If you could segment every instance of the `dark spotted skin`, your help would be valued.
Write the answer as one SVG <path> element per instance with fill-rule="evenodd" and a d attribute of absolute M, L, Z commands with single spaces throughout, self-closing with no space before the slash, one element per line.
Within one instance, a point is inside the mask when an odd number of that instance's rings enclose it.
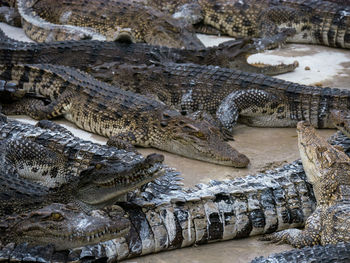
<path fill-rule="evenodd" d="M 207 184 L 200 184 L 193 188 L 187 189 L 176 189 L 171 176 L 167 179 L 159 178 L 158 182 L 152 183 L 145 187 L 141 193 L 130 198 L 127 203 L 120 204 L 130 223 L 131 228 L 128 234 L 112 241 L 102 242 L 94 246 L 84 246 L 80 249 L 72 249 L 61 251 L 52 251 L 53 254 L 63 253 L 66 257 L 65 261 L 72 262 L 82 262 L 84 255 L 90 255 L 91 259 L 120 260 L 168 250 L 257 235 L 304 224 L 305 218 L 313 211 L 315 202 L 312 190 L 307 182 L 300 162 L 295 162 L 268 173 L 221 181 L 211 181 Z M 27 225 L 28 230 L 35 226 L 35 221 L 30 221 L 25 218 L 21 225 Z M 23 250 L 31 255 L 40 257 L 41 253 L 30 252 L 27 248 Z M 62 232 L 67 232 L 65 226 L 70 226 L 68 221 L 62 228 Z M 40 242 L 41 237 L 37 237 L 36 242 Z M 0 257 L 4 252 L 0 249 Z M 108 207 L 102 210 L 110 211 Z M 16 255 L 10 249 L 10 254 Z M 55 242 L 59 243 L 59 237 Z"/>
<path fill-rule="evenodd" d="M 17 5 L 18 11 L 22 18 L 22 26 L 25 32 L 29 37 L 38 42 L 45 42 L 69 40 L 91 39 L 112 41 L 119 40 L 135 42 L 146 42 L 150 44 L 181 48 L 202 48 L 204 46 L 196 36 L 193 29 L 189 26 L 185 26 L 179 21 L 163 13 L 141 4 L 136 1 L 132 2 L 124 0 L 99 0 L 95 1 L 73 0 L 60 2 L 48 0 L 18 0 Z"/>
<path fill-rule="evenodd" d="M 313 126 L 320 128 L 331 128 L 335 126 L 330 119 L 330 110 L 335 109 L 350 109 L 350 92 L 345 90 L 308 86 L 294 83 L 258 74 L 242 72 L 237 70 L 191 64 L 163 63 L 152 67 L 144 66 L 106 64 L 95 68 L 91 72 L 94 76 L 110 83 L 118 83 L 123 88 L 155 98 L 185 113 L 195 112 L 199 110 L 204 111 L 219 119 L 226 128 L 231 129 L 237 121 L 245 123 L 251 126 L 268 127 L 295 127 L 298 121 L 305 120 L 311 122 Z"/>
<path fill-rule="evenodd" d="M 223 67 L 235 68 L 239 68 L 246 71 L 274 75 L 292 71 L 297 67 L 297 63 L 274 65 L 266 65 L 262 67 L 258 67 L 251 65 L 246 61 L 249 55 L 258 52 L 251 39 L 240 39 L 223 43 L 218 46 L 198 49 L 187 49 L 171 48 L 163 46 L 157 46 L 141 43 L 132 43 L 112 42 L 88 40 L 55 42 L 47 43 L 27 43 L 13 40 L 9 38 L 0 30 L 0 58 L 3 63 L 45 63 L 56 64 L 73 67 L 89 72 L 92 69 L 105 63 L 122 64 L 145 64 L 150 65 L 154 62 L 171 61 L 177 63 L 184 63 L 189 62 L 204 65 L 215 65 Z"/>
<path fill-rule="evenodd" d="M 18 94 L 28 93 L 44 97 L 50 100 L 50 104 L 45 104 L 39 99 L 27 97 L 11 104 L 4 104 L 3 112 L 9 114 L 27 114 L 36 119 L 49 119 L 60 116 L 64 116 L 68 120 L 74 123 L 81 128 L 105 136 L 109 138 L 108 144 L 127 149 L 132 149 L 132 146 L 153 147 L 178 154 L 187 157 L 229 166 L 244 167 L 248 165 L 249 159 L 230 146 L 218 129 L 206 121 L 187 117 L 159 102 L 131 92 L 125 91 L 97 80 L 88 74 L 72 68 L 47 64 L 39 64 L 35 65 L 0 65 L 0 77 L 18 83 Z"/>
<path fill-rule="evenodd" d="M 24 212 L 52 202 L 59 202 L 64 203 L 73 202 L 87 212 L 94 207 L 102 207 L 110 201 L 115 201 L 117 197 L 123 196 L 128 192 L 162 175 L 162 167 L 163 155 L 151 154 L 145 158 L 138 153 L 118 149 L 111 146 L 101 145 L 82 140 L 72 135 L 61 126 L 47 121 L 39 122 L 38 126 L 46 127 L 50 126 L 50 129 L 41 128 L 7 119 L 3 117 L 0 123 L 0 142 L 1 150 L 0 157 L 1 169 L 2 205 L 7 206 L 11 201 L 14 208 L 13 212 Z M 24 197 L 29 200 L 20 200 Z"/>
<path fill-rule="evenodd" d="M 294 263 L 311 262 L 324 263 L 333 262 L 342 263 L 346 263 L 350 262 L 350 243 L 340 243 L 333 245 L 306 247 L 301 249 L 296 249 L 289 251 L 273 254 L 265 258 L 261 257 L 255 259 L 250 263 L 266 263 L 283 262 Z"/>
<path fill-rule="evenodd" d="M 350 235 L 348 230 L 350 223 L 350 158 L 344 151 L 330 145 L 327 141 L 316 134 L 315 129 L 305 122 L 300 122 L 298 125 L 298 137 L 300 154 L 308 180 L 312 183 L 317 203 L 317 208 L 307 220 L 304 230 L 294 229 L 290 229 L 268 235 L 262 238 L 262 240 L 271 240 L 275 242 L 283 242 L 288 243 L 298 248 L 306 246 L 336 244 L 340 242 L 350 242 Z"/>
<path fill-rule="evenodd" d="M 148 184 L 141 193 L 130 198 L 127 204 L 122 204 L 123 211 L 127 214 L 130 221 L 131 227 L 129 234 L 118 239 L 100 243 L 94 246 L 85 246 L 79 249 L 74 249 L 58 251 L 46 246 L 34 249 L 22 244 L 4 248 L 0 250 L 0 257 L 13 262 L 26 255 L 24 262 L 36 259 L 46 263 L 53 258 L 68 262 L 85 262 L 87 258 L 91 260 L 108 260 L 113 261 L 190 246 L 203 244 L 272 232 L 282 228 L 296 227 L 304 225 L 306 217 L 314 211 L 316 202 L 311 185 L 307 181 L 305 172 L 300 160 L 268 172 L 231 180 L 219 181 L 214 180 L 206 184 L 198 184 L 195 188 L 186 189 L 176 188 L 176 181 L 170 172 L 155 182 Z M 324 260 L 314 262 L 329 262 L 323 252 L 330 253 L 328 259 L 332 259 L 343 248 L 340 244 L 336 251 L 329 250 L 327 246 L 321 251 L 318 246 L 312 250 L 295 251 L 295 255 L 303 257 L 302 252 L 306 251 L 306 256 L 313 256 L 317 259 Z M 332 138 L 349 153 L 350 139 L 343 136 Z M 294 250 L 288 261 L 298 263 L 301 261 L 292 261 Z M 108 213 L 114 209 L 105 208 Z M 309 255 L 308 251 L 318 253 Z"/>
<path fill-rule="evenodd" d="M 344 134 L 350 138 L 350 111 L 348 110 L 342 110 L 344 111 L 338 110 L 333 110 L 331 113 L 331 118 L 336 128 L 338 129 Z"/>
<path fill-rule="evenodd" d="M 257 37 L 261 38 L 260 44 L 262 48 L 272 43 L 280 43 L 284 42 L 320 44 L 333 47 L 350 48 L 350 9 L 349 5 L 343 4 L 347 1 L 336 0 L 332 1 L 300 0 L 219 0 L 176 1 L 147 0 L 148 4 L 161 10 L 173 13 L 180 9 L 182 5 L 190 3 L 200 9 L 202 17 L 195 22 L 200 22 L 213 27 L 219 30 L 223 33 L 235 37 Z"/>

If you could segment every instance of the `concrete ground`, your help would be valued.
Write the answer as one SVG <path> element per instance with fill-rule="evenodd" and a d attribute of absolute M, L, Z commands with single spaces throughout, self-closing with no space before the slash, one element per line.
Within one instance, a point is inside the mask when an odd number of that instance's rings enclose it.
<path fill-rule="evenodd" d="M 188 159 L 161 151 L 165 156 L 165 163 L 175 168 L 181 172 L 186 186 L 191 186 L 201 182 L 206 182 L 210 179 L 222 179 L 239 177 L 276 167 L 299 158 L 297 146 L 297 137 L 295 128 L 257 128 L 238 125 L 235 129 L 234 140 L 231 144 L 242 153 L 246 154 L 250 158 L 251 162 L 247 168 L 241 169 L 221 166 Z M 270 51 L 249 57 L 250 62 L 278 63 L 282 61 L 288 63 L 298 60 L 300 65 L 294 72 L 278 76 L 279 78 L 299 83 L 306 84 L 322 85 L 323 87 L 342 88 L 350 89 L 350 51 L 319 46 L 289 44 L 281 49 Z M 167 262 L 171 263 L 184 262 L 248 262 L 255 257 L 285 250 L 292 249 L 286 245 L 276 245 L 257 241 L 256 237 L 244 239 L 228 241 L 170 251 L 125 261 L 130 263 L 135 262 L 143 263 L 152 262 Z M 101 143 L 105 143 L 106 139 L 100 136 L 88 133 L 77 128 L 64 120 L 56 120 L 65 126 L 78 136 Z M 12 28 L 0 22 L 0 26 L 10 35 L 23 41 L 27 39 L 21 30 Z M 208 45 L 215 44 L 223 40 L 213 36 L 206 36 L 200 35 L 201 40 Z M 319 130 L 323 137 L 329 137 L 335 130 Z M 140 149 L 141 153 L 146 154 L 160 151 L 152 149 Z M 15 116 L 24 121 L 34 123 L 34 121 L 25 116 Z"/>

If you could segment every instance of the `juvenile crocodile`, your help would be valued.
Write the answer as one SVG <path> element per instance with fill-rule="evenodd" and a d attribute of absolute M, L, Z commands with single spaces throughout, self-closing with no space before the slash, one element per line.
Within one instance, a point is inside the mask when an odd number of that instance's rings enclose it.
<path fill-rule="evenodd" d="M 297 62 L 289 64 L 255 66 L 248 63 L 246 58 L 251 54 L 258 52 L 249 39 L 230 41 L 221 44 L 217 46 L 199 49 L 184 49 L 172 48 L 161 46 L 155 46 L 142 43 L 126 44 L 128 43 L 86 40 L 74 41 L 67 41 L 48 43 L 31 43 L 16 41 L 9 38 L 0 30 L 0 58 L 3 64 L 18 63 L 45 63 L 56 64 L 74 67 L 86 71 L 105 63 L 132 64 L 146 64 L 150 65 L 154 61 L 162 62 L 167 61 L 171 61 L 177 63 L 184 63 L 188 62 L 206 65 L 213 65 L 232 68 L 239 68 L 244 71 L 261 73 L 271 75 L 275 75 L 287 72 L 292 71 L 298 66 Z"/>
<path fill-rule="evenodd" d="M 0 157 L 2 172 L 1 185 L 5 191 L 2 196 L 1 209 L 5 214 L 18 213 L 25 208 L 29 209 L 33 208 L 19 203 L 22 196 L 32 196 L 31 200 L 27 200 L 34 208 L 34 203 L 40 204 L 40 200 L 45 196 L 45 201 L 42 205 L 52 202 L 74 202 L 84 210 L 90 210 L 94 207 L 101 207 L 114 202 L 122 196 L 140 186 L 147 183 L 164 174 L 165 170 L 162 164 L 163 155 L 151 154 L 145 158 L 140 154 L 123 150 L 110 146 L 101 145 L 82 140 L 72 135 L 62 127 L 49 121 L 40 121 L 39 125 L 50 129 L 41 128 L 11 120 L 2 117 L 0 124 L 0 144 L 2 149 Z M 18 200 L 13 204 L 12 211 L 9 207 L 11 200 Z M 29 186 L 33 187 L 24 191 Z M 33 183 L 37 184 L 34 189 Z"/>
<path fill-rule="evenodd" d="M 88 259 L 103 259 L 113 261 L 167 250 L 212 242 L 257 235 L 291 227 L 303 226 L 306 218 L 311 214 L 314 209 L 315 202 L 312 189 L 307 182 L 300 162 L 294 162 L 276 170 L 239 179 L 220 181 L 212 181 L 208 184 L 202 184 L 190 189 L 171 189 L 173 184 L 171 180 L 148 184 L 142 192 L 130 198 L 127 203 L 118 203 L 124 210 L 130 222 L 131 228 L 128 234 L 122 237 L 90 246 L 59 252 L 53 252 L 47 260 L 58 257 L 64 262 L 79 262 Z M 45 224 L 24 218 L 21 223 L 22 229 L 28 229 L 28 231 L 20 231 L 25 241 L 30 240 L 32 225 L 45 228 Z M 16 258 L 16 248 L 0 250 L 0 259 L 6 257 L 10 259 Z M 72 221 L 65 219 L 59 222 L 62 226 L 61 232 L 66 233 Z M 36 236 L 34 244 L 41 242 L 41 236 Z M 53 244 L 61 242 L 56 238 Z M 40 255 L 32 254 L 33 257 L 40 257 Z M 21 246 L 24 251 L 29 252 Z M 17 230 L 12 228 L 12 232 Z"/>
<path fill-rule="evenodd" d="M 277 242 L 285 242 L 299 248 L 305 246 L 335 244 L 339 242 L 350 242 L 349 222 L 350 204 L 350 158 L 343 152 L 332 146 L 316 134 L 314 128 L 304 122 L 298 123 L 298 143 L 302 162 L 308 179 L 313 186 L 314 191 L 317 203 L 317 208 L 307 220 L 304 230 L 294 229 L 290 229 L 274 233 L 263 237 L 262 240 L 271 240 Z"/>
<path fill-rule="evenodd" d="M 296 249 L 289 251 L 274 254 L 266 258 L 260 257 L 255 259 L 250 263 L 278 263 L 276 262 L 301 263 L 309 262 L 326 263 L 332 262 L 341 263 L 346 263 L 350 262 L 350 243 L 339 243 L 335 245 L 318 246 L 309 247 L 305 247 L 301 249 Z"/>
<path fill-rule="evenodd" d="M 155 98 L 183 112 L 205 111 L 217 118 L 226 129 L 231 129 L 238 121 L 251 126 L 266 127 L 295 127 L 298 121 L 307 120 L 316 128 L 334 128 L 333 122 L 330 118 L 330 111 L 334 109 L 344 110 L 350 108 L 350 90 L 345 90 L 308 86 L 270 77 L 260 74 L 248 73 L 238 70 L 192 64 L 158 63 L 153 67 L 142 65 L 115 65 L 111 62 L 100 66 L 92 68 L 90 72 L 93 76 L 113 84 L 118 83 L 121 88 L 129 90 Z"/>
<path fill-rule="evenodd" d="M 72 40 L 91 39 L 112 41 L 120 39 L 135 42 L 146 42 L 150 44 L 181 48 L 198 48 L 205 47 L 197 37 L 192 27 L 184 24 L 180 21 L 166 14 L 144 5 L 136 1 L 116 0 L 97 0 L 93 1 L 71 0 L 60 2 L 49 0 L 17 0 L 17 8 L 22 20 L 22 26 L 24 31 L 29 37 L 38 42 L 46 42 L 66 40 Z"/>
<path fill-rule="evenodd" d="M 45 245 L 55 243 L 55 249 L 60 250 L 78 247 L 82 245 L 93 244 L 127 235 L 130 229 L 130 221 L 124 217 L 123 209 L 118 212 L 117 206 L 114 206 L 114 213 L 108 213 L 102 210 L 95 210 L 88 215 L 71 205 L 66 205 L 54 203 L 40 209 L 24 214 L 18 215 L 17 217 L 7 218 L 1 222 L 1 240 L 8 242 L 25 242 Z"/>
<path fill-rule="evenodd" d="M 47 64 L 23 65 L 0 65 L 0 77 L 6 80 L 11 80 L 18 83 L 17 91 L 44 96 L 52 101 L 46 106 L 42 101 L 34 98 L 26 98 L 17 102 L 7 105 L 3 110 L 5 114 L 27 114 L 35 119 L 46 119 L 61 116 L 74 123 L 81 128 L 105 136 L 109 138 L 108 144 L 120 147 L 128 148 L 134 145 L 145 147 L 152 147 L 171 152 L 187 157 L 219 164 L 238 167 L 246 167 L 249 162 L 248 158 L 231 147 L 224 139 L 219 129 L 213 126 L 204 120 L 195 120 L 181 115 L 178 111 L 172 110 L 162 103 L 134 93 L 122 90 L 118 88 L 96 80 L 86 73 L 72 68 Z"/>
<path fill-rule="evenodd" d="M 223 33 L 235 37 L 258 37 L 262 39 L 256 43 L 263 48 L 266 44 L 286 42 L 319 44 L 334 47 L 350 48 L 350 6 L 325 1 L 311 0 L 214 0 L 182 0 L 178 1 L 150 0 L 144 0 L 151 6 L 172 13 L 174 17 L 182 17 L 190 23 L 197 23 L 201 22 L 217 29 Z"/>

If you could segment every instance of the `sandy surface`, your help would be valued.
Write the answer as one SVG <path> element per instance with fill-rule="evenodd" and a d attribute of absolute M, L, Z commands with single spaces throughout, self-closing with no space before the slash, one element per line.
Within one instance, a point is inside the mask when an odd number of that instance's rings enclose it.
<path fill-rule="evenodd" d="M 178 169 L 183 174 L 185 185 L 194 185 L 200 182 L 206 182 L 210 179 L 234 178 L 279 166 L 280 164 L 292 161 L 300 157 L 297 148 L 297 136 L 294 128 L 257 128 L 238 125 L 235 130 L 234 136 L 235 140 L 231 144 L 250 158 L 251 162 L 248 168 L 242 169 L 221 166 L 192 160 L 162 152 L 165 156 L 165 163 Z M 350 78 L 350 52 L 346 50 L 336 49 L 318 46 L 289 44 L 278 50 L 269 51 L 262 54 L 253 55 L 249 58 L 250 62 L 262 62 L 274 64 L 282 62 L 289 63 L 297 59 L 300 65 L 294 72 L 278 76 L 279 78 L 304 84 L 314 84 L 336 88 L 349 88 Z M 266 255 L 291 248 L 286 245 L 274 245 L 260 242 L 254 237 L 252 238 L 229 241 L 171 251 L 129 260 L 127 262 L 229 262 L 248 262 L 255 257 L 261 255 Z M 64 125 L 76 135 L 100 143 L 105 143 L 106 139 L 100 136 L 88 133 L 63 120 L 57 120 L 57 122 Z M 26 38 L 20 29 L 15 29 L 0 23 L 0 27 L 13 37 L 24 41 Z M 207 45 L 217 44 L 223 40 L 213 36 L 200 35 L 200 39 Z M 329 137 L 335 130 L 319 130 L 322 136 Z M 144 154 L 161 151 L 151 149 L 139 149 Z M 34 123 L 30 118 L 24 116 L 16 118 Z M 311 70 L 304 70 L 307 65 Z"/>

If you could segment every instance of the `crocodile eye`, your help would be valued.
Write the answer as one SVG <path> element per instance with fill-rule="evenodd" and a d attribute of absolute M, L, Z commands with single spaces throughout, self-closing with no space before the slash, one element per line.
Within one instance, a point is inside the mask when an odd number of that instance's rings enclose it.
<path fill-rule="evenodd" d="M 55 221 L 61 221 L 65 218 L 59 213 L 55 212 L 53 213 L 51 213 L 51 219 Z"/>
<path fill-rule="evenodd" d="M 102 164 L 99 163 L 95 165 L 95 168 L 98 170 L 102 168 Z"/>
<path fill-rule="evenodd" d="M 202 139 L 203 138 L 205 138 L 205 135 L 201 132 L 200 131 L 193 134 L 195 135 L 195 136 Z"/>

